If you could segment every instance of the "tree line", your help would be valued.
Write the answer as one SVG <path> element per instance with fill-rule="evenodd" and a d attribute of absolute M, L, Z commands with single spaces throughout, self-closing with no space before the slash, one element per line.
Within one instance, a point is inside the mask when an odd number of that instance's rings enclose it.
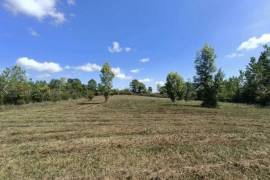
<path fill-rule="evenodd" d="M 157 85 L 158 93 L 153 93 L 152 87 L 147 87 L 141 82 L 135 79 L 131 81 L 129 89 L 118 90 L 113 88 L 112 82 L 115 76 L 109 64 L 104 64 L 100 73 L 100 84 L 93 79 L 89 80 L 88 84 L 84 84 L 78 79 L 53 79 L 49 82 L 43 81 L 33 81 L 26 77 L 26 73 L 21 67 L 17 66 L 3 70 L 0 76 L 0 104 L 21 104 L 48 101 L 56 101 L 81 98 L 86 97 L 91 100 L 98 95 L 103 95 L 107 103 L 110 96 L 116 94 L 156 96 L 161 97 L 169 97 L 173 103 L 178 100 L 201 100 L 204 107 L 218 107 L 218 101 L 255 104 L 259 104 L 263 106 L 270 105 L 270 47 L 265 46 L 258 59 L 252 57 L 245 70 L 240 70 L 240 75 L 225 79 L 224 73 L 221 69 L 217 69 L 215 64 L 216 54 L 213 48 L 206 44 L 197 54 L 195 60 L 195 64 L 196 74 L 193 80 L 185 82 L 183 78 L 176 72 L 170 72 L 167 76 L 165 85 Z"/>

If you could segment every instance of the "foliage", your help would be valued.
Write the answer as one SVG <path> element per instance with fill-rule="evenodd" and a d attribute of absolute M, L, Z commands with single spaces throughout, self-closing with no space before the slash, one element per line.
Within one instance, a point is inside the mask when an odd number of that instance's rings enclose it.
<path fill-rule="evenodd" d="M 216 56 L 213 48 L 205 45 L 201 51 L 197 54 L 195 62 L 196 74 L 193 81 L 184 82 L 182 78 L 176 73 L 170 73 L 167 78 L 166 86 L 158 84 L 157 89 L 158 93 L 153 93 L 152 87 L 147 87 L 142 83 L 135 79 L 130 82 L 130 89 L 126 89 L 120 90 L 116 89 L 112 89 L 112 82 L 114 75 L 108 63 L 103 65 L 100 76 L 102 82 L 98 84 L 94 79 L 89 80 L 87 85 L 83 84 L 79 79 L 53 79 L 49 82 L 43 81 L 38 81 L 34 82 L 26 78 L 26 73 L 21 67 L 16 66 L 3 70 L 0 75 L 0 105 L 7 104 L 23 104 L 33 102 L 54 101 L 67 100 L 71 98 L 75 99 L 83 97 L 89 98 L 93 95 L 104 95 L 106 102 L 110 95 L 132 95 L 132 94 L 156 97 L 169 97 L 173 102 L 179 99 L 192 100 L 203 100 L 202 105 L 208 107 L 216 107 L 218 101 L 247 103 L 254 104 L 259 104 L 263 106 L 270 105 L 270 47 L 265 46 L 258 59 L 252 57 L 249 63 L 244 71 L 240 71 L 240 75 L 225 79 L 225 76 L 221 69 L 216 72 L 215 61 Z"/>
<path fill-rule="evenodd" d="M 88 90 L 87 95 L 88 100 L 92 101 L 95 95 L 95 92 L 91 90 Z"/>
<path fill-rule="evenodd" d="M 94 92 L 95 95 L 97 92 L 97 82 L 93 79 L 92 79 L 88 81 L 87 89 Z"/>
<path fill-rule="evenodd" d="M 147 92 L 146 87 L 142 82 L 140 82 L 136 79 L 134 79 L 130 84 L 130 91 L 135 94 L 143 94 Z"/>
<path fill-rule="evenodd" d="M 250 62 L 246 69 L 244 73 L 244 83 L 243 98 L 245 102 L 250 103 L 257 103 L 263 106 L 268 105 L 270 105 L 270 47 L 266 46 L 264 46 L 264 50 L 257 61 L 255 57 L 251 58 Z"/>
<path fill-rule="evenodd" d="M 197 75 L 194 79 L 197 89 L 200 94 L 200 97 L 202 101 L 203 101 L 202 106 L 207 107 L 216 107 L 217 105 L 217 96 L 219 84 L 219 79 L 221 74 L 219 73 L 215 76 L 216 69 L 215 65 L 215 61 L 216 55 L 214 49 L 210 47 L 207 45 L 205 45 L 202 50 L 198 53 L 195 62 L 196 73 Z"/>
<path fill-rule="evenodd" d="M 150 95 L 153 91 L 152 87 L 148 87 L 148 90 L 147 90 Z"/>
<path fill-rule="evenodd" d="M 105 102 L 109 101 L 108 100 L 113 86 L 112 83 L 114 76 L 115 76 L 111 69 L 111 68 L 108 63 L 105 63 L 102 68 L 101 71 L 100 77 L 101 81 L 100 85 L 100 89 L 105 98 Z"/>
<path fill-rule="evenodd" d="M 172 102 L 175 102 L 177 98 L 178 99 L 182 99 L 183 98 L 184 90 L 184 82 L 182 78 L 176 73 L 174 72 L 172 72 L 168 74 L 166 81 L 166 86 L 165 84 L 166 90 L 166 91 L 168 95 Z"/>
<path fill-rule="evenodd" d="M 185 84 L 184 95 L 184 99 L 185 101 L 194 100 L 197 98 L 197 94 L 196 89 L 194 83 L 193 83 L 189 81 L 190 82 L 186 82 Z"/>

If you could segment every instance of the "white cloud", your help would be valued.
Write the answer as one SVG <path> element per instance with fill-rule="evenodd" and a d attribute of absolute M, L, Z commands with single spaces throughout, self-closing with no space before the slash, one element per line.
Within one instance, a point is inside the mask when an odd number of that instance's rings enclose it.
<path fill-rule="evenodd" d="M 146 79 L 137 80 L 142 83 L 147 83 L 151 82 L 151 79 L 149 78 L 144 78 Z"/>
<path fill-rule="evenodd" d="M 238 53 L 234 53 L 226 55 L 226 58 L 233 58 L 240 57 L 244 56 L 244 54 Z"/>
<path fill-rule="evenodd" d="M 102 66 L 95 64 L 87 63 L 87 64 L 80 66 L 73 67 L 67 66 L 65 66 L 65 69 L 74 69 L 79 71 L 88 72 L 99 72 L 102 68 Z M 131 76 L 128 76 L 124 73 L 123 73 L 119 67 L 114 67 L 116 68 L 111 68 L 111 69 L 114 74 L 116 78 L 123 80 L 128 80 L 132 78 Z"/>
<path fill-rule="evenodd" d="M 130 52 L 132 49 L 130 47 L 126 47 L 125 50 L 126 52 Z"/>
<path fill-rule="evenodd" d="M 165 82 L 163 81 L 156 81 L 155 84 L 158 85 L 164 86 L 165 84 Z"/>
<path fill-rule="evenodd" d="M 145 63 L 149 62 L 150 60 L 150 58 L 144 58 L 140 60 L 140 62 Z"/>
<path fill-rule="evenodd" d="M 74 67 L 75 70 L 79 70 L 85 72 L 93 72 L 100 71 L 101 70 L 101 66 L 100 66 L 96 64 L 87 63 L 87 64 L 80 66 Z"/>
<path fill-rule="evenodd" d="M 108 47 L 109 52 L 112 53 L 120 53 L 124 51 L 125 52 L 130 52 L 132 49 L 129 47 L 124 47 L 126 48 L 121 47 L 120 43 L 116 41 L 114 42 L 113 42 L 111 47 Z"/>
<path fill-rule="evenodd" d="M 31 28 L 28 29 L 28 30 L 30 34 L 31 35 L 35 37 L 36 37 L 40 36 L 38 32 Z"/>
<path fill-rule="evenodd" d="M 6 9 L 10 11 L 16 15 L 21 14 L 29 16 L 34 17 L 41 21 L 46 18 L 51 18 L 57 23 L 62 23 L 65 21 L 65 17 L 64 13 L 58 11 L 56 5 L 57 7 L 57 4 L 58 0 L 4 0 L 4 5 Z"/>
<path fill-rule="evenodd" d="M 110 47 L 108 48 L 109 52 L 114 53 L 118 53 L 122 52 L 123 49 L 121 48 L 119 43 L 117 42 L 113 42 L 112 47 Z"/>
<path fill-rule="evenodd" d="M 63 70 L 59 64 L 52 62 L 39 62 L 33 59 L 31 59 L 27 57 L 21 57 L 20 59 L 19 57 L 16 63 L 20 66 L 26 69 L 33 70 L 41 72 L 54 73 L 59 72 Z"/>
<path fill-rule="evenodd" d="M 133 69 L 129 72 L 134 73 L 138 73 L 142 70 L 138 69 Z"/>
<path fill-rule="evenodd" d="M 127 76 L 127 75 L 123 73 L 119 67 L 115 67 L 117 68 L 112 68 L 112 72 L 114 73 L 116 77 L 123 80 L 128 80 L 133 78 L 131 76 Z"/>
<path fill-rule="evenodd" d="M 67 4 L 70 5 L 75 5 L 76 1 L 74 0 L 67 0 Z"/>
<path fill-rule="evenodd" d="M 241 44 L 238 48 L 237 50 L 239 51 L 244 50 L 250 50 L 258 48 L 258 47 L 266 44 L 270 42 L 270 34 L 263 34 L 262 36 L 258 37 L 252 37 L 246 41 L 242 43 Z"/>

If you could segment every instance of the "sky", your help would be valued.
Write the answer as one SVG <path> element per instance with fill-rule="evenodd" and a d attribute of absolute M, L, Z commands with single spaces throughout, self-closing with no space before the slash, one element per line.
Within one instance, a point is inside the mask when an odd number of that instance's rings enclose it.
<path fill-rule="evenodd" d="M 99 81 L 99 72 L 102 65 L 107 62 L 111 65 L 112 69 L 116 76 L 114 80 L 114 88 L 128 88 L 131 79 L 137 79 L 149 86 L 156 87 L 157 83 L 164 83 L 167 74 L 172 71 L 177 72 L 186 80 L 192 80 L 195 73 L 194 62 L 197 52 L 207 43 L 215 49 L 217 55 L 216 64 L 218 68 L 222 68 L 227 78 L 239 74 L 239 70 L 244 68 L 249 62 L 251 56 L 258 56 L 264 44 L 270 44 L 270 0 L 264 0 L 257 1 L 251 0 L 240 1 L 230 0 L 172 0 L 166 1 L 160 0 L 50 0 L 0 0 L 0 70 L 17 64 L 26 69 L 28 77 L 34 80 L 50 80 L 54 78 L 79 78 L 84 83 L 93 78 Z"/>

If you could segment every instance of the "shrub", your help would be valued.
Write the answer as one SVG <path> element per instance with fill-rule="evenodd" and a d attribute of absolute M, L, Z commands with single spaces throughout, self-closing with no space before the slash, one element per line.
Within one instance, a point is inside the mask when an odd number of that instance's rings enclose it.
<path fill-rule="evenodd" d="M 95 95 L 95 93 L 93 91 L 89 90 L 87 94 L 87 96 L 88 100 L 92 101 Z"/>

